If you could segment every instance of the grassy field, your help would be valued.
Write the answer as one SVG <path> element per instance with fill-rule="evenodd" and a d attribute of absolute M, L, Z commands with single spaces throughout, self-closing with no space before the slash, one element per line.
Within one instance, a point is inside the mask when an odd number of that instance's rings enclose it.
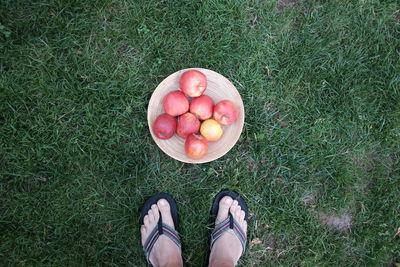
<path fill-rule="evenodd" d="M 243 266 L 318 266 L 339 265 L 390 266 L 400 262 L 400 239 L 395 237 L 400 221 L 400 18 L 398 1 L 296 1 L 294 5 L 277 7 L 277 1 L 229 1 L 225 0 L 185 1 L 60 1 L 17 1 L 5 0 L 0 10 L 0 86 L 1 104 L 0 262 L 6 266 L 52 265 L 57 266 L 97 265 L 118 266 L 144 266 L 145 261 L 139 239 L 138 220 L 140 206 L 148 196 L 160 191 L 171 193 L 179 204 L 184 249 L 183 256 L 188 266 L 199 266 L 207 261 L 208 216 L 212 197 L 224 187 L 236 190 L 245 197 L 251 210 L 248 251 L 242 259 Z M 215 162 L 199 165 L 182 164 L 166 156 L 151 139 L 146 120 L 147 103 L 157 84 L 174 71 L 190 67 L 210 68 L 226 76 L 237 86 L 245 105 L 246 123 L 240 140 L 228 154 Z"/>

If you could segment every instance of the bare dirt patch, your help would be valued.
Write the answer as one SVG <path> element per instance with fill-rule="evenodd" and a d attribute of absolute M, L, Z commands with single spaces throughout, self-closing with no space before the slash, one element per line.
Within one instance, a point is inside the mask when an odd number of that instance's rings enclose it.
<path fill-rule="evenodd" d="M 333 230 L 340 233 L 347 232 L 352 228 L 352 221 L 353 217 L 351 215 L 345 214 L 340 217 L 323 213 L 319 213 L 319 217 L 321 221 L 321 224 L 328 227 Z"/>
<path fill-rule="evenodd" d="M 384 168 L 385 171 L 390 172 L 392 171 L 393 167 L 397 165 L 398 164 L 398 160 L 396 160 L 396 156 L 393 154 L 387 155 L 380 153 L 376 151 L 371 151 L 373 152 L 368 152 L 352 156 L 351 160 L 354 167 L 358 169 L 367 173 L 371 173 L 377 169 L 380 168 Z"/>

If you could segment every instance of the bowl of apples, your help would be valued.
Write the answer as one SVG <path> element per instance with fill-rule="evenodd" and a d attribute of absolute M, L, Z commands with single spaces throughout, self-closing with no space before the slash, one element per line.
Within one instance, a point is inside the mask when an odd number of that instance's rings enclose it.
<path fill-rule="evenodd" d="M 178 70 L 163 80 L 154 91 L 148 104 L 147 117 L 150 132 L 154 141 L 163 152 L 175 159 L 187 163 L 203 163 L 215 160 L 225 155 L 237 143 L 243 128 L 245 115 L 243 102 L 239 93 L 233 84 L 222 75 L 209 69 L 197 68 Z"/>

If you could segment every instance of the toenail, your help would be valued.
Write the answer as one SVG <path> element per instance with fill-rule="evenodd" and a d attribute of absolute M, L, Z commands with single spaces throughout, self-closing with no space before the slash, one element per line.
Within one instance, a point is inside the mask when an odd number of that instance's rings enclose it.
<path fill-rule="evenodd" d="M 163 198 L 162 200 L 159 201 L 161 202 L 159 202 L 161 206 L 166 206 L 166 202 Z"/>
<path fill-rule="evenodd" d="M 225 201 L 226 204 L 231 204 L 233 200 L 231 199 L 233 198 L 226 198 Z"/>

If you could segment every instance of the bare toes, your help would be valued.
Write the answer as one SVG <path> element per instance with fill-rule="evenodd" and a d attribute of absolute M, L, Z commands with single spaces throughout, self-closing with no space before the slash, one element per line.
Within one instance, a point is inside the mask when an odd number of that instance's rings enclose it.
<path fill-rule="evenodd" d="M 163 199 L 160 199 L 157 203 L 158 208 L 161 214 L 163 222 L 164 223 L 169 226 L 173 228 L 174 228 L 174 223 L 171 215 L 170 206 L 167 200 Z"/>
<path fill-rule="evenodd" d="M 225 196 L 220 200 L 219 205 L 218 213 L 216 218 L 216 222 L 217 224 L 221 222 L 227 218 L 229 209 L 230 208 L 233 201 L 231 197 L 229 196 Z"/>
<path fill-rule="evenodd" d="M 149 217 L 150 216 L 146 215 L 143 220 L 144 221 L 144 225 L 147 226 L 149 225 Z"/>
<path fill-rule="evenodd" d="M 234 215 L 238 206 L 238 202 L 235 200 L 234 200 L 230 208 L 230 212 L 233 216 Z"/>
<path fill-rule="evenodd" d="M 239 220 L 241 224 L 243 224 L 245 216 L 245 212 L 243 211 L 241 211 L 240 214 L 240 219 Z"/>
<path fill-rule="evenodd" d="M 149 222 L 151 225 L 154 221 L 153 210 L 152 212 L 151 208 L 148 212 Z"/>
<path fill-rule="evenodd" d="M 244 221 L 243 224 L 243 230 L 247 235 L 247 221 Z"/>
<path fill-rule="evenodd" d="M 235 214 L 235 218 L 238 222 L 240 219 L 241 211 L 240 207 L 236 209 Z"/>
<path fill-rule="evenodd" d="M 151 210 L 153 214 L 154 218 L 155 221 L 158 222 L 159 218 L 160 217 L 158 208 L 156 204 L 154 204 L 151 206 Z"/>

